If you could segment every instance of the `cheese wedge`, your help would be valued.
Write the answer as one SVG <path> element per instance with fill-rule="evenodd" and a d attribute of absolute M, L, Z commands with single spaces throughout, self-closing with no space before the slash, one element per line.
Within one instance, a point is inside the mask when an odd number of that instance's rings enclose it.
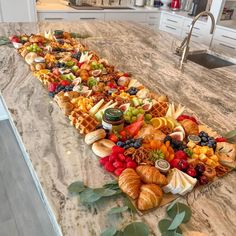
<path fill-rule="evenodd" d="M 175 187 L 172 191 L 172 194 L 178 194 L 183 191 L 183 187 L 184 189 L 183 185 L 182 180 L 178 174 L 179 170 L 175 168 L 174 167 L 175 175 Z"/>
<path fill-rule="evenodd" d="M 172 170 L 171 170 L 167 177 L 168 184 L 166 186 L 162 187 L 163 191 L 166 193 L 172 192 L 174 190 L 175 186 L 175 173 L 174 169 Z"/>
<path fill-rule="evenodd" d="M 192 191 L 193 187 L 194 187 L 193 183 L 189 182 L 189 179 L 185 176 L 188 175 L 182 172 L 183 171 L 178 171 L 177 174 L 179 175 L 182 182 L 182 186 L 183 188 L 181 192 L 178 193 L 183 196 L 184 195 L 189 192 Z"/>

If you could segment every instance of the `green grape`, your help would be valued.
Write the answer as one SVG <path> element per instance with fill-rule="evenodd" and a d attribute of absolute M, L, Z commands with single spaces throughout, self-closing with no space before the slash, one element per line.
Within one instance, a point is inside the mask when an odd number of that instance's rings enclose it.
<path fill-rule="evenodd" d="M 136 116 L 139 114 L 139 110 L 138 109 L 134 109 L 132 112 L 133 115 Z"/>
<path fill-rule="evenodd" d="M 132 116 L 131 121 L 131 123 L 135 122 L 137 119 L 137 117 L 136 116 Z"/>
<path fill-rule="evenodd" d="M 152 119 L 152 115 L 150 114 L 145 114 L 145 120 L 150 121 Z"/>
<path fill-rule="evenodd" d="M 139 108 L 138 111 L 140 114 L 144 114 L 145 113 L 143 109 L 141 108 Z"/>

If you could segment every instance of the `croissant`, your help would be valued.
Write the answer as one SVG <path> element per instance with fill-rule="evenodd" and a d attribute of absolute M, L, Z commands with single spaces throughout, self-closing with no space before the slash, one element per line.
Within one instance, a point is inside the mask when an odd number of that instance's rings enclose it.
<path fill-rule="evenodd" d="M 161 188 L 158 185 L 154 184 L 143 184 L 141 187 L 141 191 L 137 202 L 137 206 L 139 210 L 148 210 L 159 206 L 162 200 L 163 193 Z"/>
<path fill-rule="evenodd" d="M 137 174 L 140 176 L 142 181 L 147 184 L 157 184 L 161 186 L 163 186 L 167 184 L 168 183 L 166 177 L 160 173 L 158 169 L 153 166 L 145 165 L 143 166 L 138 166 L 136 169 Z"/>
<path fill-rule="evenodd" d="M 129 168 L 126 168 L 119 177 L 118 182 L 120 189 L 130 197 L 133 199 L 134 199 L 138 198 L 140 191 L 141 184 L 141 180 L 137 173 L 133 169 Z"/>
<path fill-rule="evenodd" d="M 198 125 L 193 121 L 189 119 L 184 119 L 186 120 L 180 121 L 180 123 L 183 127 L 185 131 L 186 135 L 186 136 L 191 135 L 198 135 L 199 131 Z"/>

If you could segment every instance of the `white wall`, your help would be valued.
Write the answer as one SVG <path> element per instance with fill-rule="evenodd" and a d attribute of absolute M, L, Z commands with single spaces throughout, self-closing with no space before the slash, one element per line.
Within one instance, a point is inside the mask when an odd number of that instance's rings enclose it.
<path fill-rule="evenodd" d="M 1 4 L 1 6 L 2 20 L 5 22 L 23 22 L 36 21 L 36 17 L 35 0 L 0 0 Z"/>

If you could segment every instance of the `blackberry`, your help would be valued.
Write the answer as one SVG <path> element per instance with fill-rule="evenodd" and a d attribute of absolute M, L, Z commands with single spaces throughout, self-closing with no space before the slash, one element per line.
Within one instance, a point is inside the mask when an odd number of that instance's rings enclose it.
<path fill-rule="evenodd" d="M 172 142 L 172 137 L 168 135 L 164 138 L 164 143 L 167 143 L 165 142 L 170 141 L 171 144 Z"/>
<path fill-rule="evenodd" d="M 126 91 L 131 95 L 136 95 L 138 91 L 139 90 L 135 87 L 131 87 Z"/>
<path fill-rule="evenodd" d="M 74 58 L 78 60 L 80 60 L 81 54 L 81 52 L 76 52 L 78 53 L 74 53 L 72 56 L 72 58 Z"/>

